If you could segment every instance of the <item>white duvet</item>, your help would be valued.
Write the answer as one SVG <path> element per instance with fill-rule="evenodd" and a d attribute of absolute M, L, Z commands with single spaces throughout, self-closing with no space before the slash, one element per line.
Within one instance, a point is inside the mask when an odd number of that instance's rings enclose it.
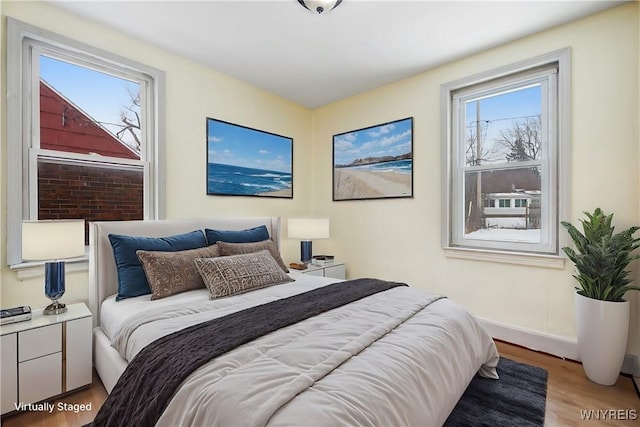
<path fill-rule="evenodd" d="M 371 296 L 261 337 L 213 360 L 190 375 L 175 395 L 158 422 L 160 426 L 312 425 L 317 426 L 360 425 L 383 426 L 441 426 L 475 374 L 496 378 L 497 352 L 493 341 L 462 307 L 450 300 L 414 288 L 398 287 Z M 197 300 L 146 310 L 123 321 L 112 337 L 112 344 L 126 360 L 131 360 L 142 348 L 155 339 L 190 325 L 280 297 L 326 284 L 326 281 L 305 280 L 304 284 L 296 282 L 217 301 Z"/>

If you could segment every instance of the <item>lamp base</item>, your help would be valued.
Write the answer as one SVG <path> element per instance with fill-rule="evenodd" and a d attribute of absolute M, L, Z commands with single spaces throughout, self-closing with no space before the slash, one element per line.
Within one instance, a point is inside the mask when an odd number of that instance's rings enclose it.
<path fill-rule="evenodd" d="M 67 311 L 67 308 L 65 304 L 61 303 L 56 300 L 53 300 L 52 304 L 48 305 L 43 311 L 44 316 L 45 315 L 56 315 L 61 314 Z"/>
<path fill-rule="evenodd" d="M 301 261 L 306 264 L 307 264 L 311 263 L 312 257 L 312 242 L 309 240 L 304 240 L 302 241 L 301 242 Z"/>
<path fill-rule="evenodd" d="M 45 262 L 45 295 L 53 302 L 43 310 L 43 314 L 48 315 L 57 315 L 67 311 L 65 304 L 59 302 L 58 299 L 65 293 L 65 265 L 64 261 Z"/>

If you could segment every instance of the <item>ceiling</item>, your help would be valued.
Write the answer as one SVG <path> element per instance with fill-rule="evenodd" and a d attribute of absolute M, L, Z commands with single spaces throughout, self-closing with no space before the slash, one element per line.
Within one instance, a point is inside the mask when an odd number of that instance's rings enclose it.
<path fill-rule="evenodd" d="M 151 1 L 49 0 L 51 4 L 151 43 L 309 108 L 315 108 L 416 74 L 442 64 L 623 3 L 619 1 L 572 0 L 540 1 L 459 1 L 345 0 L 335 10 L 318 15 L 305 9 L 294 0 L 222 1 Z"/>

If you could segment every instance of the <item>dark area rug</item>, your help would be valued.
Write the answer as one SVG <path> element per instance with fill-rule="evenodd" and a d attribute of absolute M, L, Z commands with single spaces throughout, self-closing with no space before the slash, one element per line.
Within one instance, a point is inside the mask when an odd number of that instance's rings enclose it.
<path fill-rule="evenodd" d="M 501 358 L 497 367 L 500 380 L 486 379 L 476 375 L 445 423 L 445 427 L 468 426 L 473 427 L 540 426 L 544 425 L 548 373 L 545 369 L 513 361 L 505 358 Z"/>

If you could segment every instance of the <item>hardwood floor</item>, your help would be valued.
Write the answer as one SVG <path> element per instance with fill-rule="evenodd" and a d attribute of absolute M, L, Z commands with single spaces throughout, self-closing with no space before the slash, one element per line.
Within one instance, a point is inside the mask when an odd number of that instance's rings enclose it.
<path fill-rule="evenodd" d="M 545 418 L 545 425 L 554 427 L 591 426 L 640 426 L 640 399 L 634 387 L 632 377 L 620 376 L 614 386 L 602 386 L 594 383 L 587 379 L 580 364 L 572 361 L 564 360 L 545 354 L 532 351 L 516 346 L 501 342 L 497 342 L 497 347 L 501 355 L 510 359 L 541 367 L 548 371 L 548 385 Z M 600 410 L 606 411 L 615 410 L 615 415 L 609 413 L 605 416 L 601 415 L 599 420 L 582 420 L 581 411 Z M 619 419 L 624 417 L 634 419 Z"/>
<path fill-rule="evenodd" d="M 546 411 L 546 426 L 554 427 L 591 426 L 640 426 L 640 398 L 637 394 L 631 378 L 620 376 L 615 385 L 610 387 L 598 385 L 588 380 L 584 375 L 580 364 L 529 350 L 502 342 L 496 342 L 501 355 L 508 358 L 544 368 L 549 372 Z M 100 407 L 106 398 L 106 392 L 95 372 L 93 385 L 89 388 L 63 397 L 51 402 L 55 405 L 52 413 L 42 412 L 33 412 L 19 413 L 2 419 L 2 427 L 24 427 L 28 426 L 43 427 L 77 427 L 91 422 Z M 91 411 L 70 411 L 58 411 L 58 403 L 70 405 L 91 404 Z M 600 416 L 599 420 L 583 420 L 581 412 L 592 410 Z M 597 410 L 608 411 L 605 415 Z"/>

